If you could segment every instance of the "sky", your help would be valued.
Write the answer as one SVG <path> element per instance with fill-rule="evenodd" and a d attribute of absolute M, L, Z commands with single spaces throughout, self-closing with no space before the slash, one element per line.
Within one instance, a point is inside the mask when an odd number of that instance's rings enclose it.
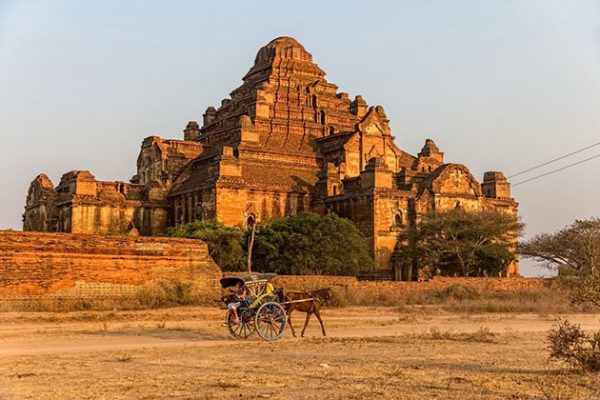
<path fill-rule="evenodd" d="M 63 173 L 76 169 L 90 170 L 99 180 L 129 180 L 135 172 L 137 155 L 143 138 L 152 135 L 181 139 L 187 121 L 201 121 L 205 108 L 216 105 L 241 83 L 259 48 L 277 36 L 292 36 L 299 40 L 327 74 L 327 78 L 353 97 L 360 93 L 370 105 L 384 105 L 398 147 L 415 155 L 429 137 L 445 152 L 445 161 L 466 164 L 479 181 L 485 171 L 500 170 L 509 175 L 600 141 L 600 3 L 593 1 L 516 0 L 480 1 L 250 1 L 14 1 L 0 0 L 0 229 L 19 229 L 29 182 L 44 171 L 56 185 Z M 525 226 L 525 239 L 542 232 L 552 232 L 577 220 L 600 215 L 600 158 L 512 188 Z M 546 167 L 511 179 L 512 184 L 600 153 L 600 145 Z M 535 276 L 550 273 L 527 260 L 521 268 L 524 275 Z"/>

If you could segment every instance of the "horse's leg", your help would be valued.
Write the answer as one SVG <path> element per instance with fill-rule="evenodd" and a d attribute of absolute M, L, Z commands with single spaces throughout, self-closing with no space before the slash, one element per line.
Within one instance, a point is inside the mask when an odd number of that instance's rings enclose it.
<path fill-rule="evenodd" d="M 305 330 L 307 326 L 311 316 L 312 316 L 312 311 L 307 311 L 307 315 L 305 321 L 305 322 L 301 335 L 301 337 L 304 337 Z"/>
<path fill-rule="evenodd" d="M 294 310 L 296 307 L 296 303 L 291 302 L 293 300 L 287 296 L 284 296 L 283 300 L 286 302 L 290 302 L 291 303 L 289 303 L 284 306 L 286 311 L 287 317 L 287 321 L 292 331 L 293 337 L 296 337 L 295 331 L 293 327 L 291 319 L 291 315 Z"/>
<path fill-rule="evenodd" d="M 320 307 L 316 307 L 315 310 L 315 315 L 317 318 L 321 326 L 322 330 L 322 332 L 323 336 L 327 336 L 326 333 L 322 319 L 320 313 Z"/>
<path fill-rule="evenodd" d="M 291 329 L 294 338 L 295 336 L 296 338 L 296 334 L 292 324 L 291 315 L 291 314 L 294 309 L 294 307 L 290 307 L 288 310 L 287 316 L 287 320 Z"/>

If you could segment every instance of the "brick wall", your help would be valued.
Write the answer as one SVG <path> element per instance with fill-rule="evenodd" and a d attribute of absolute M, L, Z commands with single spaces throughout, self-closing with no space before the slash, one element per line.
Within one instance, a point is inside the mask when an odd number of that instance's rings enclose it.
<path fill-rule="evenodd" d="M 72 292 L 84 295 L 109 291 L 116 294 L 131 292 L 132 288 L 154 281 L 168 280 L 191 283 L 196 294 L 208 300 L 218 296 L 221 271 L 209 255 L 206 243 L 196 240 L 149 237 L 103 236 L 75 234 L 7 231 L 0 231 L 0 296 L 47 295 Z"/>

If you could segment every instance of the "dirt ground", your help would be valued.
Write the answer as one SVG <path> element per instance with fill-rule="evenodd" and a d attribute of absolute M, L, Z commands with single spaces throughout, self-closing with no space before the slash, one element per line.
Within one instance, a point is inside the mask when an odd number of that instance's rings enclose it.
<path fill-rule="evenodd" d="M 407 309 L 357 307 L 341 309 L 328 308 L 322 312 L 329 337 L 322 338 L 317 320 L 311 321 L 305 338 L 293 338 L 288 330 L 282 340 L 274 343 L 263 342 L 256 338 L 240 341 L 232 340 L 223 324 L 224 310 L 195 307 L 134 312 L 0 313 L 0 400 L 41 399 L 252 399 L 256 398 L 285 399 L 592 399 L 600 399 L 600 375 L 577 373 L 560 364 L 548 362 L 544 333 L 558 320 L 552 316 L 505 314 L 463 315 L 419 307 Z M 600 329 L 600 315 L 563 315 L 587 329 Z M 298 314 L 294 320 L 295 328 L 301 328 L 305 316 Z"/>

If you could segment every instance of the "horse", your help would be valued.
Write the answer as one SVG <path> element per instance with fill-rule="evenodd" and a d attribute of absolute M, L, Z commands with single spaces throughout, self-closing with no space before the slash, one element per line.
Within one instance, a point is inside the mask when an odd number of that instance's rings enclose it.
<path fill-rule="evenodd" d="M 288 304 L 284 304 L 288 317 L 288 321 L 294 337 L 297 337 L 291 321 L 291 313 L 295 310 L 301 311 L 307 313 L 304 326 L 301 333 L 301 337 L 304 337 L 305 330 L 312 315 L 315 314 L 321 326 L 323 336 L 327 336 L 320 313 L 320 307 L 331 299 L 331 293 L 330 288 L 318 289 L 320 290 L 297 292 L 295 291 L 284 293 L 283 289 L 278 289 L 277 294 L 282 304 L 288 302 Z"/>

